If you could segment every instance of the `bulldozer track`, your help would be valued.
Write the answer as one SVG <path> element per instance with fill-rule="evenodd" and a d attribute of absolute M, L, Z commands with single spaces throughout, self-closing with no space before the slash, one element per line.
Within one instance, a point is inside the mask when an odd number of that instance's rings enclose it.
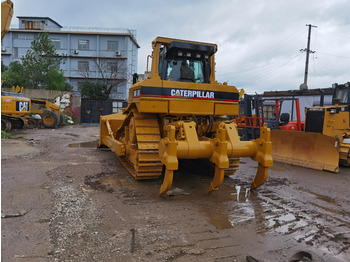
<path fill-rule="evenodd" d="M 135 108 L 128 114 L 127 120 L 119 131 L 127 126 L 129 127 L 129 142 L 125 137 L 125 132 L 121 137 L 124 135 L 124 139 L 129 145 L 128 147 L 130 152 L 127 152 L 127 155 L 122 157 L 118 157 L 121 163 L 130 173 L 136 180 L 147 179 L 154 179 L 159 177 L 162 173 L 163 165 L 158 154 L 158 148 L 161 137 L 157 116 L 149 114 L 140 114 Z"/>
<path fill-rule="evenodd" d="M 225 175 L 234 175 L 236 171 L 237 170 L 238 170 L 240 162 L 240 158 L 229 158 L 229 168 L 226 168 L 225 171 Z"/>
<path fill-rule="evenodd" d="M 343 143 L 340 145 L 339 154 L 339 163 L 342 165 L 346 166 L 350 166 L 350 144 L 347 144 Z"/>

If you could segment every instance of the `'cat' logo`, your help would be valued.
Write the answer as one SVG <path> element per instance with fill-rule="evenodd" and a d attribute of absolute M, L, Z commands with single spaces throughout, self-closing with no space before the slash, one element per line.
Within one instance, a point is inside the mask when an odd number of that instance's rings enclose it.
<path fill-rule="evenodd" d="M 17 111 L 23 112 L 21 111 L 29 111 L 29 102 L 17 102 L 17 109 L 16 107 Z"/>

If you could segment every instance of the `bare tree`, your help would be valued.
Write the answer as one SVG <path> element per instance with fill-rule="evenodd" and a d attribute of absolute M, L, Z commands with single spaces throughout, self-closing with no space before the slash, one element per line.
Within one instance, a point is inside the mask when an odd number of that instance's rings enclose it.
<path fill-rule="evenodd" d="M 103 59 L 99 58 L 95 58 L 93 61 L 93 66 L 90 71 L 89 62 L 87 61 L 81 61 L 79 66 L 78 64 L 78 69 L 81 75 L 85 78 L 88 83 L 93 81 L 101 84 L 105 95 L 105 99 L 108 99 L 112 91 L 116 90 L 122 83 L 126 81 L 126 60 L 122 59 L 113 59 L 107 58 Z"/>

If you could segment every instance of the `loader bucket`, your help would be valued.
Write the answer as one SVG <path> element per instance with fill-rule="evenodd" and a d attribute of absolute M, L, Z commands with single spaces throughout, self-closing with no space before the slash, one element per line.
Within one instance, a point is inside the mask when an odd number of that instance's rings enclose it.
<path fill-rule="evenodd" d="M 339 153 L 337 148 L 338 144 L 335 138 L 317 133 L 280 130 L 271 130 L 272 154 L 274 161 L 305 167 L 318 170 L 325 170 L 333 172 L 339 172 Z"/>

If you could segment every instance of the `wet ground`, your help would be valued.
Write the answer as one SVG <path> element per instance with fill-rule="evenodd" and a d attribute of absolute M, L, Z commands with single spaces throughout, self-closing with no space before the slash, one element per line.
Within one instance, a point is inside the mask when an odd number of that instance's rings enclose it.
<path fill-rule="evenodd" d="M 175 173 L 173 186 L 169 196 L 162 198 L 158 196 L 161 180 L 135 181 L 121 166 L 113 153 L 105 149 L 96 149 L 99 127 L 70 126 L 54 130 L 49 129 L 25 130 L 16 134 L 19 138 L 15 140 L 2 140 L 2 214 L 11 214 L 24 210 L 28 211 L 24 216 L 2 219 L 2 261 L 245 261 L 248 255 L 262 261 L 288 261 L 297 252 L 304 251 L 311 255 L 314 261 L 349 261 L 350 253 L 350 168 L 341 168 L 338 174 L 318 171 L 276 163 L 270 172 L 267 183 L 252 193 L 248 188 L 255 175 L 257 163 L 244 157 L 235 175 L 226 177 L 223 184 L 218 191 L 207 194 L 212 176 L 212 167 L 203 161 L 180 161 L 180 170 Z"/>

